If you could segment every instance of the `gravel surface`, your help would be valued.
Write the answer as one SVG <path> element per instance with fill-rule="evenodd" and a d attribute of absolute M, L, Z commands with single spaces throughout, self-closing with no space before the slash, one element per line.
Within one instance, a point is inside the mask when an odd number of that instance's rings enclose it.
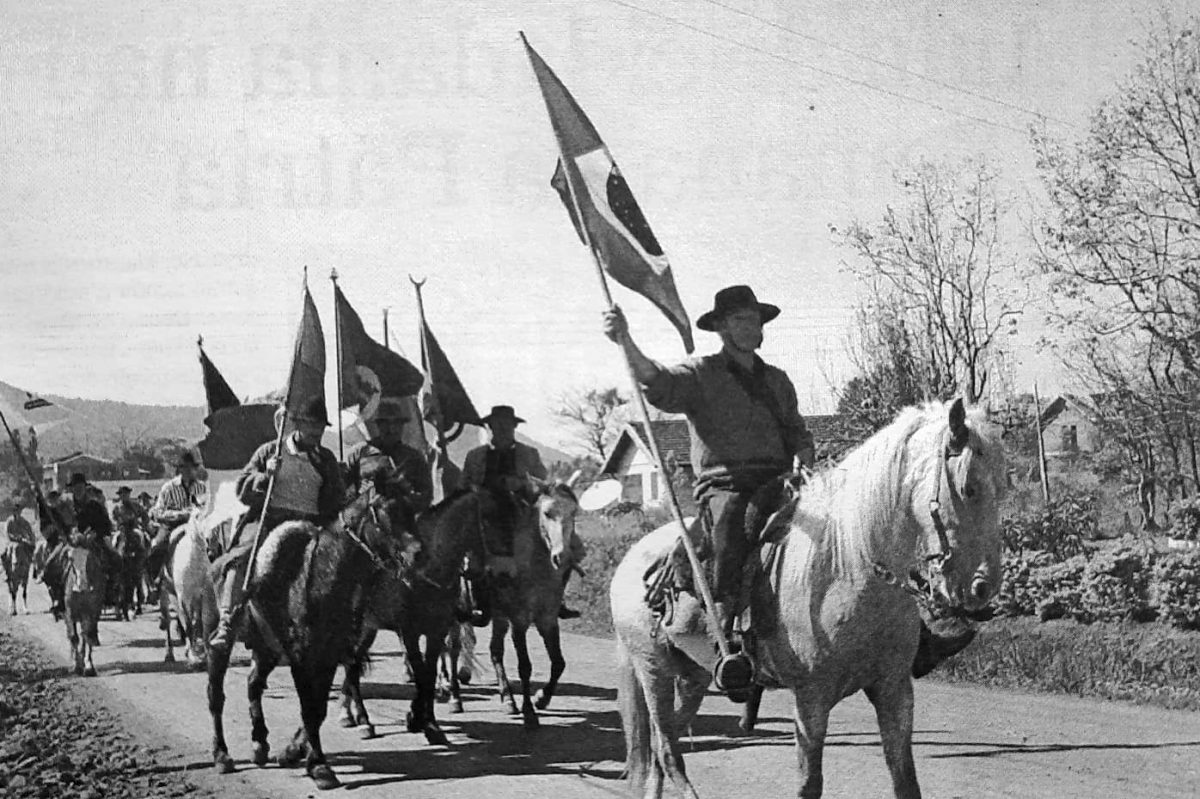
<path fill-rule="evenodd" d="M 143 724 L 131 725 L 119 699 L 110 696 L 98 681 L 71 676 L 66 668 L 56 665 L 46 651 L 11 627 L 0 628 L 0 796 L 24 799 L 28 797 L 95 799 L 206 797 L 217 795 L 190 779 L 183 764 L 166 762 L 170 751 Z M 142 730 L 142 734 L 131 734 L 129 729 Z"/>

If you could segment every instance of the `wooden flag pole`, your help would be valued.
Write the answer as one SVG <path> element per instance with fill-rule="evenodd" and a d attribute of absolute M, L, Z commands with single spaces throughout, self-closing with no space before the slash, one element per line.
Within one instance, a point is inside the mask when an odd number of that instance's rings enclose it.
<path fill-rule="evenodd" d="M 722 657 L 730 657 L 731 650 L 716 612 L 714 599 L 698 554 L 687 530 L 674 488 L 670 480 L 664 479 L 665 492 L 672 515 L 679 528 L 686 553 L 693 572 L 693 580 L 701 595 L 712 633 Z M 579 223 L 579 231 L 592 258 L 608 310 L 613 310 L 614 304 L 601 258 L 592 241 L 585 218 L 582 214 L 572 173 L 575 166 L 569 163 L 564 143 L 558 129 L 552 124 L 558 146 L 574 214 Z M 654 465 L 662 476 L 666 479 L 666 473 L 643 392 L 624 342 L 620 342 L 620 346 L 630 379 L 639 414 L 644 425 Z M 528 49 L 529 45 L 522 31 L 521 40 Z"/>
<path fill-rule="evenodd" d="M 430 385 L 432 400 L 437 403 L 435 385 L 433 377 L 433 360 L 428 340 L 426 319 L 423 304 L 423 299 L 421 290 L 427 278 L 418 281 L 409 274 L 409 279 L 413 286 L 416 294 L 420 324 L 421 344 L 425 363 L 427 379 Z M 448 461 L 448 442 L 444 433 L 442 412 L 439 405 L 435 416 L 434 423 L 437 439 L 437 447 L 444 463 Z"/>
<path fill-rule="evenodd" d="M 39 517 L 43 516 L 40 512 L 44 507 L 47 511 L 51 510 L 49 504 L 42 493 L 38 480 L 28 462 L 17 438 L 6 419 L 2 411 L 0 411 L 0 419 L 21 465 L 27 476 L 39 507 Z M 56 516 L 48 511 L 45 515 L 59 534 L 60 541 L 62 540 L 65 532 L 59 527 Z"/>
<path fill-rule="evenodd" d="M 259 528 L 256 532 L 251 550 L 242 588 L 243 593 L 247 593 L 254 571 L 255 559 L 265 535 L 265 523 L 276 479 L 276 473 L 272 472 L 269 477 L 259 520 Z M 302 331 L 298 331 L 295 348 L 283 404 L 283 415 L 277 431 L 275 457 L 280 457 L 283 450 L 285 434 L 288 424 L 290 412 L 290 401 L 294 385 L 296 366 L 303 338 Z M 304 269 L 304 291 L 307 299 L 307 267 Z M 302 310 L 301 325 L 304 318 Z"/>

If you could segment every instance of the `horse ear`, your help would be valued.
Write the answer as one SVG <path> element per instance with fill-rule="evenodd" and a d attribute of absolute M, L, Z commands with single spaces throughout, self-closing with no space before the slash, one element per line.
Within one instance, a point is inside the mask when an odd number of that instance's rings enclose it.
<path fill-rule="evenodd" d="M 570 476 L 565 483 L 568 488 L 573 489 L 575 485 L 581 477 L 583 473 L 581 469 L 576 469 Z"/>
<path fill-rule="evenodd" d="M 955 399 L 949 412 L 950 448 L 957 452 L 961 452 L 969 442 L 969 430 L 966 424 L 966 415 L 963 401 L 961 397 Z"/>

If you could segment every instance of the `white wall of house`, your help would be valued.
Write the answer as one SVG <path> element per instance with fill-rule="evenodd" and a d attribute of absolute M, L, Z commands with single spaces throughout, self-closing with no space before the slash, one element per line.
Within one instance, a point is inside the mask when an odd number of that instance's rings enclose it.
<path fill-rule="evenodd" d="M 630 461 L 626 474 L 632 476 L 638 476 L 641 481 L 642 496 L 641 500 L 644 505 L 660 505 L 663 501 L 663 487 L 660 474 L 644 451 L 639 447 L 635 447 L 634 454 Z"/>
<path fill-rule="evenodd" d="M 1043 438 L 1047 455 L 1067 455 L 1073 452 L 1096 452 L 1099 448 L 1099 433 L 1095 424 L 1076 408 L 1069 405 L 1043 430 Z"/>

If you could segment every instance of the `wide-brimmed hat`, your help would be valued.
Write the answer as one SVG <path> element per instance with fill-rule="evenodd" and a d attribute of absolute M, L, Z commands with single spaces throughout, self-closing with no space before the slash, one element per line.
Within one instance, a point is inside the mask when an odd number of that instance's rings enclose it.
<path fill-rule="evenodd" d="M 404 421 L 410 418 L 403 399 L 399 397 L 384 396 L 380 398 L 374 417 L 377 420 L 387 420 Z"/>
<path fill-rule="evenodd" d="M 718 291 L 715 296 L 713 309 L 700 316 L 695 324 L 700 330 L 716 331 L 717 324 L 729 313 L 745 309 L 754 309 L 758 311 L 763 325 L 779 316 L 780 309 L 774 305 L 759 302 L 752 289 L 744 285 L 734 285 Z"/>
<path fill-rule="evenodd" d="M 87 485 L 88 482 L 86 476 L 82 473 L 73 473 L 67 484 L 68 488 L 78 485 Z"/>
<path fill-rule="evenodd" d="M 488 424 L 496 420 L 505 420 L 515 424 L 520 424 L 525 422 L 525 420 L 517 416 L 513 407 L 508 405 L 494 405 L 488 415 L 482 417 L 481 421 Z"/>
<path fill-rule="evenodd" d="M 199 464 L 191 452 L 183 452 L 177 460 L 175 464 L 176 469 L 185 466 L 190 466 L 194 468 L 198 468 Z"/>
<path fill-rule="evenodd" d="M 132 493 L 132 488 L 126 485 L 122 485 L 117 489 L 116 494 L 119 497 L 123 495 L 127 495 Z"/>
<path fill-rule="evenodd" d="M 300 421 L 318 423 L 328 426 L 332 423 L 328 419 L 324 397 L 315 397 L 301 405 L 298 409 L 291 411 L 288 415 L 291 421 L 296 422 Z"/>
<path fill-rule="evenodd" d="M 139 493 L 138 498 L 139 500 L 146 499 L 152 499 L 152 497 L 147 491 L 143 491 Z"/>

